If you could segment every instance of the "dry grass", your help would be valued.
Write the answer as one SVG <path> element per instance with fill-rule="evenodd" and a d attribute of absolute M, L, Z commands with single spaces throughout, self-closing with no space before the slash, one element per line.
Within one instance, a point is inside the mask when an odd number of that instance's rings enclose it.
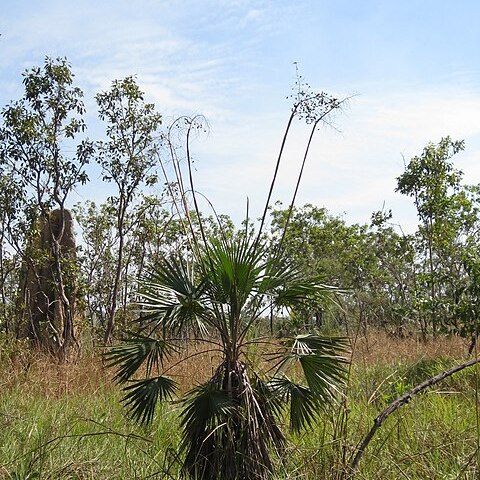
<path fill-rule="evenodd" d="M 51 357 L 40 352 L 33 352 L 23 348 L 19 348 L 2 361 L 2 378 L 0 388 L 4 390 L 19 388 L 31 395 L 40 395 L 46 398 L 55 398 L 72 395 L 93 394 L 97 391 L 118 388 L 112 383 L 113 370 L 104 367 L 101 360 L 101 348 L 78 356 L 67 363 L 61 365 Z M 424 343 L 418 338 L 394 338 L 380 331 L 372 331 L 365 337 L 358 337 L 355 341 L 352 359 L 353 363 L 364 366 L 376 365 L 413 364 L 424 359 L 461 359 L 466 357 L 468 346 L 467 340 L 457 337 L 439 337 Z M 177 356 L 169 361 L 164 367 L 169 375 L 178 382 L 181 393 L 211 377 L 219 361 L 219 353 L 210 351 L 210 346 L 191 344 L 184 353 L 184 358 Z"/>
<path fill-rule="evenodd" d="M 419 338 L 412 337 L 404 338 L 400 338 L 389 335 L 382 331 L 375 331 L 371 330 L 366 337 L 358 337 L 355 341 L 352 361 L 364 365 L 391 365 L 399 363 L 415 363 L 424 359 L 430 360 L 439 359 L 462 359 L 466 357 L 468 349 L 468 341 L 457 336 L 439 337 L 429 340 L 425 343 Z"/>
<path fill-rule="evenodd" d="M 19 388 L 32 396 L 39 395 L 47 399 L 76 395 L 91 395 L 100 390 L 119 389 L 112 380 L 115 370 L 104 367 L 101 356 L 102 349 L 98 349 L 74 356 L 66 363 L 60 363 L 54 358 L 39 351 L 33 351 L 24 346 L 20 345 L 1 359 L 2 376 L 0 382 L 0 389 L 7 391 Z M 184 392 L 193 386 L 210 378 L 218 364 L 219 357 L 218 353 L 210 352 L 208 346 L 191 344 L 187 347 L 182 356 L 176 355 L 163 366 L 168 375 L 178 382 L 180 392 Z"/>
<path fill-rule="evenodd" d="M 178 384 L 179 392 L 183 393 L 189 390 L 193 387 L 210 379 L 213 375 L 220 362 L 220 356 L 219 352 L 211 351 L 212 347 L 207 344 L 191 344 L 180 354 L 172 358 L 164 366 L 166 374 L 174 379 Z"/>
<path fill-rule="evenodd" d="M 60 363 L 50 356 L 38 351 L 17 352 L 2 365 L 2 370 L 4 374 L 3 380 L 0 384 L 2 389 L 9 390 L 20 388 L 32 396 L 40 395 L 45 398 L 58 398 L 62 396 L 92 394 L 101 389 L 114 388 L 111 381 L 111 373 L 104 368 L 99 355 L 92 354 L 80 356 L 65 363 Z"/>

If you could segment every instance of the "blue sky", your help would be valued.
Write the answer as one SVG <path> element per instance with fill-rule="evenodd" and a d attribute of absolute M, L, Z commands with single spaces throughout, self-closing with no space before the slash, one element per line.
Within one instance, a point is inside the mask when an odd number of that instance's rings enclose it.
<path fill-rule="evenodd" d="M 26 68 L 43 63 L 44 56 L 67 56 L 85 95 L 91 139 L 102 137 L 102 126 L 97 122 L 94 94 L 109 87 L 111 80 L 134 74 L 147 96 L 169 120 L 177 115 L 202 113 L 207 116 L 211 129 L 209 136 L 195 143 L 198 188 L 211 199 L 220 211 L 240 220 L 248 195 L 254 212 L 261 212 L 289 108 L 288 96 L 295 78 L 294 62 L 298 62 L 303 77 L 314 87 L 342 96 L 357 94 L 346 111 L 334 119 L 339 132 L 325 127 L 317 133 L 298 203 L 311 202 L 339 214 L 346 212 L 347 221 L 367 222 L 373 210 L 392 207 L 395 218 L 407 231 L 417 223 L 410 200 L 394 193 L 395 179 L 403 170 L 403 160 L 418 154 L 429 141 L 438 142 L 443 135 L 466 140 L 466 151 L 456 157 L 456 165 L 464 171 L 466 183 L 480 183 L 480 56 L 477 51 L 480 44 L 480 4 L 475 1 L 421 0 L 391 1 L 175 0 L 98 1 L 82 0 L 2 0 L 0 23 L 0 106 L 22 96 L 21 74 Z M 308 131 L 299 123 L 290 141 L 275 197 L 288 202 Z M 92 184 L 78 192 L 76 201 L 91 197 L 100 201 L 105 192 L 97 180 L 98 172 L 92 172 Z"/>

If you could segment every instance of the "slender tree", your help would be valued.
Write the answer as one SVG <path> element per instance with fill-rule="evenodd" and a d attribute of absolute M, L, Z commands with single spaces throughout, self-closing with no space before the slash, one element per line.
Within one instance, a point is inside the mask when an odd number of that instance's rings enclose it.
<path fill-rule="evenodd" d="M 443 278 L 445 274 L 445 261 L 449 255 L 448 251 L 455 247 L 461 227 L 459 223 L 462 219 L 462 211 L 466 205 L 462 200 L 467 200 L 460 192 L 461 172 L 455 169 L 451 160 L 452 156 L 464 149 L 464 141 L 454 141 L 449 137 L 441 139 L 438 145 L 430 144 L 425 148 L 421 156 L 416 156 L 406 165 L 405 172 L 397 178 L 397 191 L 413 198 L 420 221 L 419 232 L 420 248 L 425 252 L 424 259 L 425 266 L 423 276 L 429 291 L 427 304 L 431 327 L 434 335 L 438 332 L 440 324 L 440 309 Z"/>
<path fill-rule="evenodd" d="M 107 323 L 104 339 L 105 343 L 109 343 L 114 332 L 116 314 L 124 264 L 125 231 L 130 210 L 140 187 L 144 184 L 153 184 L 157 178 L 151 174 L 156 161 L 155 152 L 157 147 L 155 142 L 161 122 L 161 115 L 155 111 L 154 105 L 145 102 L 143 93 L 132 76 L 121 80 L 115 80 L 108 91 L 96 95 L 101 120 L 106 122 L 107 141 L 98 143 L 98 161 L 104 170 L 103 179 L 108 182 L 113 182 L 117 189 L 116 195 L 109 200 L 116 206 L 116 226 L 118 238 L 118 247 L 114 281 L 109 304 Z"/>
<path fill-rule="evenodd" d="M 111 292 L 115 277 L 116 257 L 115 247 L 116 243 L 115 224 L 116 218 L 115 209 L 108 201 L 98 206 L 93 201 L 88 201 L 83 204 L 76 204 L 73 210 L 76 221 L 80 228 L 81 244 L 78 248 L 78 254 L 82 286 L 82 291 L 85 304 L 85 313 L 95 331 L 100 333 L 103 340 L 108 313 L 108 307 L 111 297 Z"/>

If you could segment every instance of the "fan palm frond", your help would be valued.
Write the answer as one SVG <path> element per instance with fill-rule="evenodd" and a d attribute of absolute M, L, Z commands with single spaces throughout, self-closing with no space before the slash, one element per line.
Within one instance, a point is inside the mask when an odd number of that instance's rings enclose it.
<path fill-rule="evenodd" d="M 284 371 L 294 363 L 299 363 L 306 381 L 312 393 L 316 395 L 325 403 L 327 403 L 334 399 L 337 394 L 341 392 L 346 378 L 346 367 L 348 360 L 344 355 L 348 350 L 348 339 L 344 337 L 331 337 L 309 334 L 302 334 L 287 340 L 284 345 L 289 349 L 286 354 L 279 364 L 277 372 Z"/>
<path fill-rule="evenodd" d="M 179 259 L 171 258 L 162 261 L 157 267 L 142 283 L 142 287 L 139 293 L 142 300 L 138 303 L 142 310 L 142 314 L 138 321 L 144 324 L 153 324 L 154 328 L 161 326 L 163 330 L 175 333 L 181 332 L 184 328 L 192 325 L 204 335 L 207 331 L 206 323 L 210 320 L 210 313 L 203 301 L 204 286 L 194 282 L 185 262 Z"/>
<path fill-rule="evenodd" d="M 139 423 L 148 424 L 152 421 L 154 415 L 157 402 L 172 398 L 177 388 L 176 382 L 169 378 L 164 376 L 157 377 L 141 380 L 133 381 L 131 385 L 126 386 L 123 390 L 127 392 L 122 401 L 127 408 L 131 417 Z"/>
<path fill-rule="evenodd" d="M 238 313 L 250 296 L 258 290 L 258 286 L 264 267 L 263 261 L 264 251 L 260 246 L 254 246 L 252 241 L 247 239 L 228 239 L 223 241 L 212 241 L 209 250 L 209 256 L 202 261 L 203 268 L 208 284 L 209 291 L 214 299 L 221 303 L 233 305 L 233 310 Z"/>
<path fill-rule="evenodd" d="M 319 410 L 320 403 L 319 399 L 309 388 L 294 382 L 286 377 L 281 378 L 274 378 L 270 383 L 272 387 L 283 400 L 289 403 L 289 425 L 291 430 L 297 433 L 306 428 L 311 426 Z"/>
<path fill-rule="evenodd" d="M 287 341 L 287 343 L 291 348 L 292 353 L 299 355 L 305 355 L 313 353 L 327 355 L 338 355 L 338 353 L 346 353 L 349 351 L 350 343 L 349 337 L 339 336 L 326 336 L 310 334 L 300 334 Z"/>
<path fill-rule="evenodd" d="M 279 290 L 275 298 L 275 305 L 279 307 L 297 307 L 301 304 L 313 301 L 317 303 L 323 303 L 334 294 L 342 293 L 342 290 L 338 289 L 337 287 L 319 283 L 314 279 L 306 279 L 297 272 L 294 272 L 289 280 L 285 282 L 283 286 Z"/>
<path fill-rule="evenodd" d="M 208 382 L 190 391 L 183 402 L 182 420 L 183 436 L 181 448 L 185 453 L 184 468 L 192 478 L 215 478 L 214 473 L 217 468 L 218 449 L 225 448 L 225 443 L 222 439 L 228 440 L 231 436 L 228 431 L 228 424 L 227 419 L 234 410 L 234 405 L 227 391 L 221 389 L 214 382 Z"/>
<path fill-rule="evenodd" d="M 142 365 L 146 364 L 146 375 L 148 378 L 154 368 L 158 368 L 159 364 L 170 357 L 173 353 L 177 351 L 175 347 L 163 339 L 158 339 L 138 334 L 134 334 L 129 338 L 125 339 L 123 344 L 111 347 L 104 353 L 107 367 L 117 367 L 117 372 L 113 379 L 120 383 L 124 383 L 134 375 Z"/>
<path fill-rule="evenodd" d="M 216 428 L 222 424 L 222 419 L 231 412 L 233 405 L 232 401 L 226 390 L 219 389 L 218 386 L 210 381 L 195 388 L 189 392 L 183 402 L 182 424 L 185 428 L 184 433 L 184 441 L 191 441 L 197 439 L 199 435 L 203 435 L 207 429 L 211 429 Z"/>

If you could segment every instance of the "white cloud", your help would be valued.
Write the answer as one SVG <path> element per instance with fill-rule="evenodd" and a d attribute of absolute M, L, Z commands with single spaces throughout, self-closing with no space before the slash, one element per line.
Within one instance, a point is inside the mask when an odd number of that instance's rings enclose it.
<path fill-rule="evenodd" d="M 428 142 L 438 142 L 442 136 L 450 135 L 455 139 L 465 138 L 467 142 L 466 151 L 454 157 L 455 164 L 465 172 L 465 182 L 480 183 L 480 157 L 474 152 L 480 141 L 480 125 L 476 119 L 480 106 L 480 96 L 475 92 L 454 92 L 446 88 L 428 92 L 417 91 L 412 93 L 364 95 L 353 101 L 349 113 L 337 118 L 337 124 L 342 130 L 341 134 L 326 128 L 319 131 L 313 145 L 302 182 L 298 204 L 309 202 L 324 206 L 336 213 L 347 212 L 349 221 L 368 222 L 371 211 L 381 209 L 384 202 L 387 209 L 393 208 L 396 219 L 408 229 L 416 223 L 415 214 L 410 200 L 394 192 L 397 176 L 403 172 L 402 153 L 407 161 L 413 156 L 419 154 Z M 243 117 L 215 131 L 201 148 L 202 159 L 215 159 L 204 163 L 199 161 L 198 183 L 222 210 L 235 216 L 238 220 L 243 213 L 246 195 L 259 213 L 267 192 L 282 134 L 281 114 L 259 117 L 252 112 L 251 118 Z M 286 150 L 274 198 L 289 201 L 303 153 L 307 131 L 297 125 Z"/>

